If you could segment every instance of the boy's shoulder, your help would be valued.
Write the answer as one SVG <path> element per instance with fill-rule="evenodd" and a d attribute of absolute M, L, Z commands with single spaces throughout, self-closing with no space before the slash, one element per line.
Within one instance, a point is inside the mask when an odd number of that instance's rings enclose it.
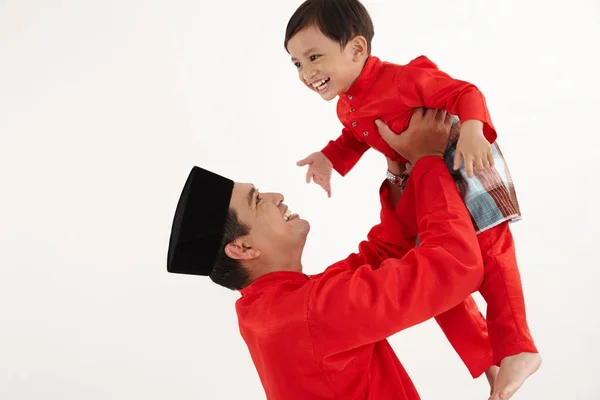
<path fill-rule="evenodd" d="M 437 65 L 426 56 L 425 55 L 421 55 L 409 61 L 407 64 L 402 64 L 394 63 L 386 61 L 383 61 L 383 65 L 387 67 L 392 70 L 396 70 L 406 68 L 432 69 L 439 69 Z"/>

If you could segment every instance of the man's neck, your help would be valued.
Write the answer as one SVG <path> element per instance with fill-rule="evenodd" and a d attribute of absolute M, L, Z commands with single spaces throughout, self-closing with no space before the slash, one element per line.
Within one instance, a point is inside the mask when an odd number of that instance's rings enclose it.
<path fill-rule="evenodd" d="M 256 260 L 256 264 L 248 267 L 251 272 L 251 280 L 253 281 L 267 274 L 283 271 L 297 272 L 302 273 L 303 270 L 300 258 L 296 259 L 297 258 L 291 259 L 288 256 L 286 259 L 265 261 L 266 260 Z"/>

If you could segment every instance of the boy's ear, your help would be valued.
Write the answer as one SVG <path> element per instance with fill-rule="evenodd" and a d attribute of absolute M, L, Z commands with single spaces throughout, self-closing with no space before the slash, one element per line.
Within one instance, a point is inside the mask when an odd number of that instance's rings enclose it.
<path fill-rule="evenodd" d="M 359 61 L 363 59 L 368 53 L 368 45 L 367 41 L 364 37 L 359 35 L 354 37 L 349 44 L 351 46 L 351 50 L 353 58 L 353 61 Z"/>

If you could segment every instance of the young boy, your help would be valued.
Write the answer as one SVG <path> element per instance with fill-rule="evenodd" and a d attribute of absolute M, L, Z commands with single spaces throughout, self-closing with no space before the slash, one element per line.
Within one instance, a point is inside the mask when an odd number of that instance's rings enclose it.
<path fill-rule="evenodd" d="M 469 210 L 477 232 L 485 266 L 485 278 L 479 291 L 487 302 L 487 326 L 493 351 L 493 363 L 501 366 L 493 390 L 492 399 L 507 399 L 540 367 L 541 360 L 527 326 L 524 301 L 513 241 L 508 223 L 521 217 L 510 174 L 495 140 L 497 136 L 481 92 L 472 84 L 451 78 L 423 55 L 404 66 L 383 62 L 370 54 L 373 26 L 368 12 L 358 0 L 306 0 L 291 17 L 286 30 L 285 47 L 298 71 L 300 81 L 327 101 L 339 96 L 336 113 L 344 126 L 341 136 L 330 142 L 321 150 L 298 162 L 299 166 L 308 165 L 307 182 L 312 179 L 331 195 L 330 180 L 333 168 L 344 177 L 370 147 L 384 154 L 388 160 L 388 179 L 401 185 L 407 176 L 403 166 L 408 162 L 392 150 L 377 132 L 387 124 L 393 132 L 400 133 L 406 129 L 414 109 L 421 107 L 441 109 L 458 116 L 462 124 L 455 122 L 446 157 L 447 163 Z M 464 319 L 460 323 L 478 325 L 472 303 L 461 312 L 454 312 L 453 317 Z M 437 321 L 449 338 L 445 325 L 451 326 L 452 322 L 442 316 Z"/>

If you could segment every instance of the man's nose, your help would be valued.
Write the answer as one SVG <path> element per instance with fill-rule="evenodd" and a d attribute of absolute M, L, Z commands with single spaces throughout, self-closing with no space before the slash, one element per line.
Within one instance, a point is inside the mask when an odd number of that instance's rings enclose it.
<path fill-rule="evenodd" d="M 278 193 L 269 193 L 267 194 L 263 193 L 263 197 L 268 197 L 269 200 L 274 204 L 278 206 L 279 204 L 283 202 L 284 198 L 284 197 L 282 194 Z"/>

